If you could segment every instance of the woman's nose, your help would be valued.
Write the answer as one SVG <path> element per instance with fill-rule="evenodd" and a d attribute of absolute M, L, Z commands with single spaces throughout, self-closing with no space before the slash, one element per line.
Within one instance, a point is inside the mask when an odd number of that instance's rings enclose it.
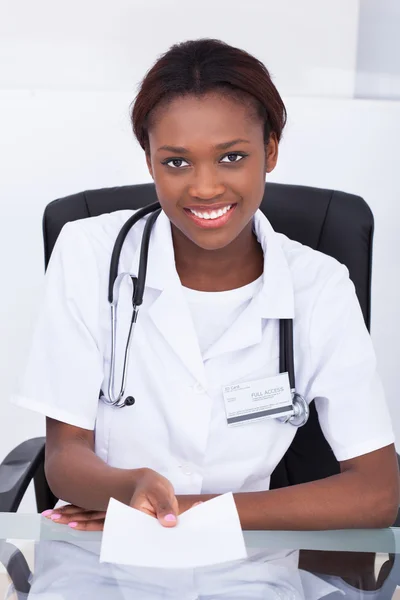
<path fill-rule="evenodd" d="M 223 195 L 226 189 L 225 186 L 214 169 L 199 169 L 197 173 L 195 173 L 189 187 L 189 196 L 203 200 L 210 200 L 218 196 Z"/>

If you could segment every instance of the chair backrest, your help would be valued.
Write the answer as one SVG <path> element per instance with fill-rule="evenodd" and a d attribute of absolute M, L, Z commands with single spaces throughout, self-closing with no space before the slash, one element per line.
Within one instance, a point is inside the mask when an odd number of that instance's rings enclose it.
<path fill-rule="evenodd" d="M 267 183 L 261 207 L 275 230 L 312 248 L 328 254 L 347 266 L 359 300 L 366 324 L 369 329 L 371 304 L 370 299 L 373 231 L 374 223 L 371 210 L 361 197 L 338 191 L 301 186 Z M 137 209 L 157 200 L 154 183 L 85 191 L 53 201 L 45 209 L 43 220 L 44 254 L 46 267 L 57 238 L 63 226 L 67 222 L 124 209 Z M 271 487 L 277 487 L 319 479 L 339 472 L 339 466 L 321 431 L 315 408 L 312 404 L 310 418 L 306 426 L 299 429 L 290 448 L 271 478 Z"/>

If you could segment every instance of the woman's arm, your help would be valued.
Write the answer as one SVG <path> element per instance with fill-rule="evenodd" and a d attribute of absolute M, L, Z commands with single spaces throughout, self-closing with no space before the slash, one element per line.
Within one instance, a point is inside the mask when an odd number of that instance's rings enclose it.
<path fill-rule="evenodd" d="M 399 478 L 397 458 L 394 445 L 386 447 L 353 459 L 341 462 L 341 473 L 321 480 L 270 491 L 238 493 L 234 496 L 243 530 L 309 530 L 353 528 L 377 528 L 390 526 L 396 518 L 399 502 Z M 133 500 L 148 469 L 127 470 L 110 467 L 94 454 L 94 432 L 73 427 L 48 418 L 46 450 L 46 475 L 54 494 L 73 505 L 92 511 L 106 511 L 110 496 L 146 512 L 175 513 L 175 506 L 168 486 L 160 487 L 157 479 L 157 499 L 146 497 Z M 177 497 L 180 513 L 191 508 L 196 502 L 209 500 L 216 495 L 185 495 Z M 89 522 L 100 517 L 90 514 L 77 519 Z M 64 516 L 59 522 L 66 523 L 77 518 Z M 151 472 L 151 488 L 155 477 L 164 479 Z M 88 528 L 86 523 L 80 528 Z"/>
<path fill-rule="evenodd" d="M 399 476 L 397 458 L 394 446 L 390 445 L 373 452 L 340 463 L 342 473 L 321 480 L 280 489 L 262 492 L 239 493 L 234 496 L 243 530 L 318 530 L 350 528 L 378 528 L 391 526 L 396 519 L 399 503 Z M 178 496 L 180 511 L 185 510 L 196 501 L 209 499 L 214 496 Z"/>
<path fill-rule="evenodd" d="M 51 489 L 56 496 L 70 504 L 55 511 L 45 511 L 44 516 L 55 519 L 57 523 L 68 524 L 82 530 L 103 530 L 105 511 L 111 497 L 157 518 L 164 527 L 172 527 L 176 525 L 179 508 L 173 487 L 167 479 L 149 468 L 125 469 L 111 467 L 95 454 L 94 439 L 94 432 L 66 424 L 47 417 L 47 426 L 45 469 L 46 477 Z"/>
<path fill-rule="evenodd" d="M 135 486 L 141 470 L 131 470 L 114 468 L 109 466 L 94 453 L 94 432 L 63 423 L 47 417 L 46 422 L 46 438 L 45 471 L 47 480 L 52 491 L 57 497 L 65 501 L 88 509 L 100 511 L 105 511 L 111 496 L 129 505 L 134 492 Z"/>
<path fill-rule="evenodd" d="M 57 511 L 59 524 L 80 520 L 79 513 L 85 508 L 82 519 L 92 521 L 90 529 L 102 529 L 106 509 L 111 497 L 158 518 L 163 525 L 169 527 L 175 525 L 179 508 L 173 487 L 167 479 L 149 468 L 125 469 L 111 467 L 95 454 L 94 443 L 94 432 L 73 426 L 48 418 L 47 425 L 45 468 L 46 478 L 54 495 L 76 507 L 81 507 L 78 512 L 69 506 Z M 74 513 L 74 518 L 64 517 L 63 512 L 70 516 Z M 54 515 L 51 511 L 47 516 Z"/>

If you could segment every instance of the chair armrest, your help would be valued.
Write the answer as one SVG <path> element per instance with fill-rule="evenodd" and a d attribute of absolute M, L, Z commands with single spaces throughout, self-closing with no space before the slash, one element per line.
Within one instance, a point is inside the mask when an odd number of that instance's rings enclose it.
<path fill-rule="evenodd" d="M 39 511 L 54 507 L 57 500 L 51 493 L 45 478 L 44 471 L 45 441 L 44 437 L 30 439 L 22 443 L 11 451 L 0 465 L 0 512 L 16 512 L 28 486 L 34 478 L 35 484 L 36 498 Z M 53 502 L 53 507 L 49 505 Z"/>
<path fill-rule="evenodd" d="M 4 540 L 0 540 L 0 561 L 4 566 L 13 584 L 18 599 L 27 598 L 31 587 L 30 582 L 32 575 L 26 560 L 22 552 L 12 544 Z"/>

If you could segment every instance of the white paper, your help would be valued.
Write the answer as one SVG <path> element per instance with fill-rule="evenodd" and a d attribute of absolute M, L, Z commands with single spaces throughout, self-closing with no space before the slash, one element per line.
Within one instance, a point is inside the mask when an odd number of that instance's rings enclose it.
<path fill-rule="evenodd" d="M 111 498 L 106 515 L 99 562 L 108 562 L 134 566 L 161 568 L 194 568 L 247 558 L 246 548 L 234 499 L 232 493 L 226 493 L 190 509 L 178 517 L 178 524 L 174 527 L 168 528 L 161 525 L 157 519 Z"/>

